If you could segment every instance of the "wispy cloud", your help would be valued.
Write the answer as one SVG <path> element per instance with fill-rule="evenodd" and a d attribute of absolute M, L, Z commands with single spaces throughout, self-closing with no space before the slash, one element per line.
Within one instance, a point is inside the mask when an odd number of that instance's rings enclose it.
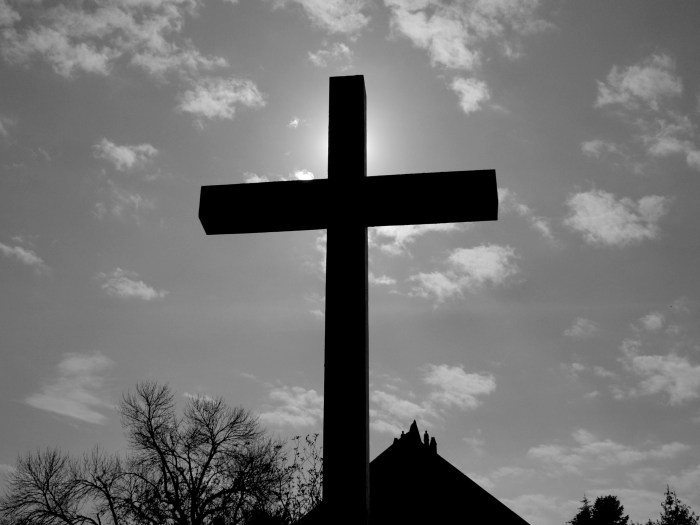
<path fill-rule="evenodd" d="M 405 225 L 373 227 L 369 229 L 369 243 L 370 247 L 377 247 L 385 253 L 393 255 L 398 255 L 408 253 L 408 247 L 419 238 L 429 233 L 436 232 L 449 232 L 461 230 L 462 226 L 455 223 L 442 223 L 440 224 Z"/>
<path fill-rule="evenodd" d="M 659 158 L 675 155 L 684 156 L 687 166 L 700 171 L 700 147 L 697 143 L 697 128 L 688 113 L 679 106 L 683 89 L 682 79 L 676 73 L 675 61 L 667 54 L 654 54 L 637 63 L 624 68 L 614 66 L 604 82 L 598 81 L 598 94 L 595 107 L 615 110 L 617 115 L 634 130 L 633 139 L 643 146 L 644 150 L 649 156 Z M 630 167 L 638 166 L 638 164 L 627 162 Z M 603 152 L 603 144 L 596 151 Z"/>
<path fill-rule="evenodd" d="M 320 28 L 330 33 L 353 35 L 365 27 L 369 22 L 369 17 L 362 12 L 366 6 L 366 0 L 278 0 L 277 5 L 295 4 L 301 6 L 311 21 Z"/>
<path fill-rule="evenodd" d="M 297 129 L 301 123 L 303 121 L 298 117 L 293 117 L 287 125 L 288 128 L 293 129 Z"/>
<path fill-rule="evenodd" d="M 282 426 L 303 427 L 316 425 L 322 421 L 323 413 L 323 397 L 314 390 L 296 386 L 273 387 L 269 394 L 269 398 L 273 405 L 260 414 L 260 419 L 267 423 Z"/>
<path fill-rule="evenodd" d="M 116 169 L 123 172 L 147 165 L 158 153 L 157 149 L 151 145 L 146 143 L 138 145 L 118 145 L 103 137 L 93 148 L 95 157 L 103 159 L 113 164 Z"/>
<path fill-rule="evenodd" d="M 453 251 L 445 261 L 446 270 L 427 273 L 421 273 L 411 276 L 408 280 L 416 284 L 410 293 L 417 297 L 432 298 L 439 304 L 450 298 L 462 296 L 465 291 L 474 291 L 487 285 L 500 286 L 507 284 L 511 278 L 519 272 L 514 249 L 508 246 L 501 246 L 492 244 L 478 246 L 474 248 L 460 248 Z"/>
<path fill-rule="evenodd" d="M 97 219 L 102 219 L 108 216 L 122 221 L 132 220 L 138 223 L 144 213 L 155 209 L 155 201 L 137 192 L 125 189 L 118 186 L 111 180 L 107 180 L 106 187 L 102 189 L 105 194 L 105 198 L 96 203 L 94 212 Z"/>
<path fill-rule="evenodd" d="M 495 42 L 503 55 L 513 59 L 522 55 L 522 37 L 541 31 L 550 26 L 538 15 L 540 0 L 503 1 L 485 0 L 474 2 L 446 2 L 439 0 L 384 0 L 384 4 L 391 10 L 391 32 L 407 37 L 414 46 L 427 51 L 432 65 L 448 69 L 467 71 L 475 74 L 482 62 L 485 46 L 489 42 Z M 477 110 L 491 97 L 486 83 L 478 79 L 456 77 L 450 86 L 458 95 L 462 109 L 467 114 Z"/>
<path fill-rule="evenodd" d="M 589 319 L 582 317 L 577 317 L 573 322 L 572 326 L 571 326 L 564 331 L 565 336 L 575 339 L 583 339 L 593 337 L 599 333 L 599 328 L 594 322 Z"/>
<path fill-rule="evenodd" d="M 233 119 L 239 106 L 254 108 L 259 108 L 265 106 L 265 100 L 255 84 L 249 80 L 234 78 L 201 77 L 193 83 L 192 87 L 181 94 L 178 110 L 194 115 L 201 125 L 203 119 L 211 120 L 220 119 Z"/>
<path fill-rule="evenodd" d="M 125 299 L 139 299 L 145 301 L 150 301 L 163 298 L 169 293 L 164 290 L 157 290 L 138 279 L 138 274 L 124 270 L 120 268 L 117 268 L 109 274 L 104 273 L 100 273 L 96 276 L 101 282 L 101 287 L 109 296 Z"/>
<path fill-rule="evenodd" d="M 598 81 L 598 95 L 595 103 L 597 107 L 619 104 L 628 109 L 635 109 L 643 106 L 657 111 L 664 100 L 679 96 L 682 92 L 682 83 L 680 78 L 675 75 L 675 62 L 666 54 L 655 54 L 637 64 L 623 68 L 613 67 L 604 82 Z"/>
<path fill-rule="evenodd" d="M 495 378 L 490 374 L 466 372 L 462 365 L 428 364 L 423 367 L 422 383 L 428 388 L 427 394 L 418 399 L 412 392 L 406 390 L 403 382 L 394 377 L 388 377 L 382 386 L 372 389 L 370 395 L 370 424 L 373 429 L 379 432 L 392 434 L 397 437 L 414 418 L 422 427 L 432 427 L 435 421 L 442 419 L 445 413 L 455 409 L 463 411 L 476 409 L 482 402 L 482 398 L 493 392 L 496 387 Z"/>
<path fill-rule="evenodd" d="M 0 40 L 3 58 L 12 63 L 26 64 L 35 58 L 40 58 L 49 64 L 58 75 L 71 77 L 78 73 L 106 75 L 119 63 L 127 63 L 160 78 L 170 72 L 185 75 L 192 75 L 202 71 L 225 66 L 226 62 L 222 57 L 206 57 L 181 35 L 185 17 L 196 15 L 199 4 L 196 0 L 152 0 L 147 2 L 91 3 L 67 3 L 33 2 L 17 3 L 12 7 L 4 4 L 3 21 L 5 27 Z"/>
<path fill-rule="evenodd" d="M 672 459 L 689 450 L 689 446 L 679 442 L 673 442 L 646 449 L 641 449 L 613 441 L 609 439 L 602 439 L 584 429 L 578 429 L 572 435 L 575 443 L 571 445 L 551 444 L 545 444 L 532 447 L 528 450 L 528 456 L 541 462 L 553 468 L 552 473 L 557 475 L 562 471 L 575 474 L 581 474 L 585 471 L 602 469 L 618 466 L 627 466 L 653 460 L 665 460 Z"/>
<path fill-rule="evenodd" d="M 350 68 L 352 64 L 353 56 L 352 50 L 344 43 L 337 42 L 330 44 L 325 44 L 324 47 L 315 52 L 308 52 L 308 59 L 316 66 L 322 68 L 333 66 L 337 67 L 340 71 L 344 71 Z"/>
<path fill-rule="evenodd" d="M 0 114 L 0 138 L 7 139 L 10 137 L 9 129 L 16 124 L 16 120 Z"/>
<path fill-rule="evenodd" d="M 105 423 L 107 418 L 99 409 L 111 408 L 112 404 L 106 400 L 102 391 L 105 372 L 114 364 L 112 360 L 100 353 L 89 354 L 67 353 L 63 357 L 57 368 L 54 378 L 46 382 L 41 388 L 40 392 L 33 394 L 26 398 L 26 403 L 36 408 L 91 423 L 98 424 Z"/>
<path fill-rule="evenodd" d="M 461 365 L 451 366 L 445 364 L 435 365 L 430 364 L 424 377 L 424 382 L 435 389 L 429 395 L 430 401 L 448 408 L 453 406 L 462 409 L 474 409 L 481 404 L 480 397 L 490 394 L 496 389 L 496 383 L 494 378 L 491 374 L 467 373 Z"/>
<path fill-rule="evenodd" d="M 669 198 L 654 195 L 642 197 L 637 203 L 627 197 L 618 199 L 613 194 L 600 190 L 592 190 L 571 195 L 567 201 L 570 212 L 564 223 L 572 229 L 582 234 L 587 242 L 594 245 L 615 246 L 625 246 L 656 238 L 661 234 L 657 223 L 666 213 L 669 203 Z"/>
<path fill-rule="evenodd" d="M 527 205 L 521 202 L 515 192 L 504 187 L 498 187 L 499 211 L 505 214 L 514 213 L 526 219 L 532 228 L 549 241 L 555 241 L 551 229 L 550 221 L 546 218 L 538 215 Z"/>
<path fill-rule="evenodd" d="M 49 271 L 48 265 L 32 250 L 18 245 L 12 246 L 0 242 L 0 251 L 4 256 L 17 261 L 23 264 L 31 267 L 38 273 L 45 273 Z"/>

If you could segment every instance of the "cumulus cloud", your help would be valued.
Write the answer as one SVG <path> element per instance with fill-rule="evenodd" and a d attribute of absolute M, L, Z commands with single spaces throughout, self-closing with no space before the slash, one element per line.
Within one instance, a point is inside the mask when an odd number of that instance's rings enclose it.
<path fill-rule="evenodd" d="M 158 150 L 151 145 L 146 143 L 138 145 L 118 145 L 103 137 L 100 141 L 93 146 L 94 153 L 96 157 L 106 160 L 114 165 L 116 169 L 123 172 L 146 165 L 150 160 L 158 154 Z"/>
<path fill-rule="evenodd" d="M 393 255 L 403 254 L 408 252 L 408 247 L 420 237 L 431 232 L 450 232 L 459 230 L 463 227 L 455 223 L 443 223 L 439 224 L 404 225 L 373 227 L 369 229 L 369 243 L 371 247 L 377 247 L 384 252 Z"/>
<path fill-rule="evenodd" d="M 506 246 L 490 245 L 483 245 L 473 248 L 462 248 L 454 250 L 448 257 L 445 263 L 448 268 L 442 272 L 420 273 L 412 276 L 408 279 L 415 284 L 410 294 L 421 297 L 432 298 L 438 303 L 455 296 L 462 296 L 464 291 L 474 291 L 487 285 L 499 286 L 507 284 L 511 277 L 517 274 L 519 270 L 515 262 L 516 256 L 513 248 Z"/>
<path fill-rule="evenodd" d="M 301 6 L 311 21 L 319 27 L 330 33 L 338 33 L 352 35 L 358 32 L 368 24 L 369 18 L 362 12 L 366 4 L 366 0 L 281 0 L 277 3 L 284 5 L 292 3 Z"/>
<path fill-rule="evenodd" d="M 675 73 L 675 61 L 666 54 L 654 54 L 637 63 L 622 69 L 614 65 L 605 82 L 598 82 L 598 94 L 595 106 L 601 108 L 609 107 L 620 110 L 616 114 L 635 130 L 634 137 L 635 141 L 641 144 L 649 156 L 659 158 L 675 155 L 682 156 L 689 168 L 700 170 L 700 148 L 697 144 L 697 129 L 686 112 L 677 107 L 683 91 L 682 79 Z M 588 145 L 592 154 L 600 156 L 606 148 L 606 144 L 593 142 Z M 639 165 L 628 161 L 625 163 L 634 168 Z"/>
<path fill-rule="evenodd" d="M 462 366 L 436 365 L 430 364 L 424 377 L 424 382 L 434 388 L 428 398 L 435 403 L 447 407 L 456 407 L 462 409 L 473 409 L 480 405 L 481 401 L 479 397 L 487 395 L 494 391 L 496 387 L 495 379 L 491 374 L 466 373 Z"/>
<path fill-rule="evenodd" d="M 118 268 L 117 268 L 109 274 L 103 273 L 99 273 L 96 278 L 101 281 L 101 287 L 109 296 L 125 299 L 137 299 L 145 301 L 150 301 L 164 298 L 168 292 L 164 290 L 157 290 L 138 279 L 138 274 Z"/>
<path fill-rule="evenodd" d="M 237 108 L 241 106 L 253 108 L 259 108 L 265 105 L 264 97 L 252 81 L 234 78 L 223 79 L 225 78 L 203 77 L 195 81 L 190 89 L 181 94 L 178 110 L 194 115 L 200 123 L 204 119 L 212 120 L 217 119 L 233 119 Z"/>
<path fill-rule="evenodd" d="M 682 95 L 682 83 L 680 79 L 675 73 L 675 62 L 666 54 L 654 54 L 637 64 L 621 69 L 614 65 L 604 82 L 598 81 L 598 96 L 595 104 L 598 107 L 618 104 L 628 109 L 634 109 L 642 107 L 658 110 L 662 101 Z"/>
<path fill-rule="evenodd" d="M 127 63 L 159 77 L 171 72 L 188 75 L 225 66 L 225 58 L 205 56 L 181 35 L 186 17 L 196 15 L 199 3 L 195 0 L 155 0 L 144 2 L 112 2 L 108 1 L 57 3 L 39 0 L 34 2 L 17 3 L 14 10 L 6 4 L 0 15 L 5 28 L 0 39 L 2 56 L 11 63 L 26 64 L 36 58 L 44 60 L 61 76 L 71 77 L 80 72 L 101 75 L 107 75 L 118 62 Z"/>
<path fill-rule="evenodd" d="M 32 394 L 25 399 L 26 403 L 36 408 L 91 423 L 100 424 L 106 422 L 106 416 L 98 409 L 111 408 L 112 404 L 105 399 L 102 389 L 104 382 L 104 374 L 114 364 L 112 360 L 100 353 L 88 354 L 66 353 L 59 364 L 54 378 L 43 385 L 39 393 Z"/>
<path fill-rule="evenodd" d="M 17 261 L 23 264 L 32 267 L 37 273 L 44 273 L 49 271 L 49 268 L 41 257 L 40 257 L 32 250 L 18 245 L 12 246 L 0 242 L 0 251 L 4 256 Z"/>
<path fill-rule="evenodd" d="M 351 49 L 344 43 L 336 42 L 332 44 L 327 44 L 322 48 L 315 52 L 308 52 L 308 59 L 316 66 L 322 68 L 334 65 L 341 71 L 345 71 L 351 67 L 353 56 Z"/>
<path fill-rule="evenodd" d="M 284 386 L 272 388 L 268 396 L 274 406 L 260 414 L 260 419 L 267 423 L 282 426 L 303 427 L 316 425 L 322 421 L 323 413 L 323 396 L 319 394 L 313 389 L 306 389 L 302 387 L 291 387 Z"/>
<path fill-rule="evenodd" d="M 640 319 L 641 326 L 648 331 L 656 331 L 660 330 L 663 326 L 665 320 L 665 316 L 659 312 L 651 312 L 645 316 Z"/>
<path fill-rule="evenodd" d="M 313 173 L 308 170 L 304 169 L 300 169 L 302 170 L 294 170 L 293 175 L 294 179 L 299 180 L 313 180 L 315 177 Z"/>
<path fill-rule="evenodd" d="M 499 208 L 499 212 L 506 214 L 510 213 L 514 213 L 526 219 L 532 228 L 549 241 L 554 241 L 554 237 L 551 230 L 550 221 L 546 218 L 538 215 L 527 205 L 521 202 L 515 193 L 507 188 L 499 186 L 498 190 Z"/>
<path fill-rule="evenodd" d="M 670 405 L 679 405 L 700 397 L 700 365 L 695 365 L 686 357 L 680 355 L 673 351 L 663 355 L 648 355 L 642 353 L 643 345 L 641 340 L 627 339 L 622 342 L 620 349 L 622 353 L 621 361 L 625 369 L 635 375 L 639 382 L 635 386 L 627 388 L 618 386 L 613 392 L 617 398 L 635 397 L 658 394 L 666 394 Z"/>
<path fill-rule="evenodd" d="M 616 466 L 628 466 L 654 460 L 665 460 L 672 459 L 689 450 L 689 446 L 679 442 L 673 442 L 646 449 L 637 448 L 607 439 L 602 439 L 584 429 L 578 429 L 572 435 L 575 443 L 571 445 L 549 444 L 538 445 L 529 449 L 527 453 L 529 457 L 540 461 L 553 468 L 555 473 L 562 470 L 569 473 L 580 474 L 587 470 L 600 470 Z"/>
<path fill-rule="evenodd" d="M 293 129 L 297 129 L 301 123 L 301 119 L 297 117 L 293 117 L 287 125 L 288 128 Z"/>
<path fill-rule="evenodd" d="M 599 330 L 596 324 L 589 319 L 582 317 L 577 317 L 573 322 L 572 326 L 565 330 L 564 335 L 571 338 L 578 339 L 590 338 L 598 334 Z"/>
<path fill-rule="evenodd" d="M 666 213 L 669 202 L 668 198 L 654 195 L 642 197 L 637 203 L 628 198 L 617 199 L 613 194 L 600 190 L 592 190 L 571 195 L 567 202 L 570 212 L 564 223 L 582 235 L 587 242 L 594 245 L 623 246 L 657 238 L 660 232 L 658 222 Z"/>
<path fill-rule="evenodd" d="M 474 112 L 482 108 L 482 105 L 490 99 L 490 94 L 487 85 L 482 81 L 472 78 L 464 78 L 458 77 L 453 80 L 450 87 L 457 93 L 461 109 L 467 114 Z"/>

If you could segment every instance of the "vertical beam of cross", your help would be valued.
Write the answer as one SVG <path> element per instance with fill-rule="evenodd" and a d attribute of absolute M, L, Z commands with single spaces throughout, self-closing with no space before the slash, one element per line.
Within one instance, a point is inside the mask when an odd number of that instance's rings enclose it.
<path fill-rule="evenodd" d="M 369 383 L 368 348 L 368 226 L 496 220 L 499 213 L 495 170 L 486 170 L 366 177 L 366 97 L 363 76 L 330 78 L 328 178 L 319 180 L 209 186 L 202 186 L 199 216 L 207 235 L 316 229 L 327 228 L 326 295 L 324 386 L 324 472 L 322 522 L 337 525 L 367 525 L 369 517 Z M 264 205 L 269 212 L 250 219 L 248 211 L 251 204 Z"/>
<path fill-rule="evenodd" d="M 340 523 L 365 524 L 369 515 L 369 378 L 368 347 L 368 259 L 367 225 L 354 219 L 363 207 L 364 180 L 366 176 L 366 96 L 363 76 L 330 78 L 328 154 L 328 182 L 343 181 L 334 188 L 342 188 L 342 192 L 330 198 L 339 207 L 328 226 L 327 237 L 324 381 L 324 421 L 323 498 L 325 510 Z"/>

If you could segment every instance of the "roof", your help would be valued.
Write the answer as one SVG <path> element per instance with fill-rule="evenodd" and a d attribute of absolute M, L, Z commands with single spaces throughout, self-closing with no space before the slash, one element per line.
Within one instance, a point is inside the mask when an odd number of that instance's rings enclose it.
<path fill-rule="evenodd" d="M 446 524 L 451 523 L 470 524 L 497 523 L 501 525 L 528 525 L 527 522 L 438 454 L 435 439 L 429 440 L 426 432 L 422 441 L 415 420 L 408 433 L 404 434 L 370 463 L 370 512 L 373 525 L 404 523 Z M 325 522 L 322 508 L 316 508 L 299 521 L 299 525 L 312 525 Z"/>

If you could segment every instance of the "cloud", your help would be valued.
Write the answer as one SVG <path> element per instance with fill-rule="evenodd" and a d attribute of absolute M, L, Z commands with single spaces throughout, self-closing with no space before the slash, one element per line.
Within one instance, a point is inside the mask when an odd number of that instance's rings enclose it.
<path fill-rule="evenodd" d="M 513 248 L 506 246 L 491 245 L 483 245 L 473 248 L 462 248 L 454 250 L 446 259 L 447 270 L 443 272 L 420 273 L 409 277 L 410 282 L 417 283 L 411 292 L 412 295 L 426 298 L 433 297 L 438 304 L 454 296 L 462 296 L 464 291 L 474 291 L 487 285 L 501 286 L 507 284 L 510 278 L 518 273 L 519 269 L 515 262 L 516 257 Z"/>
<path fill-rule="evenodd" d="M 623 246 L 657 238 L 660 232 L 658 226 L 659 221 L 667 211 L 669 199 L 664 197 L 654 195 L 642 197 L 637 203 L 628 198 L 617 199 L 613 194 L 598 190 L 592 190 L 571 195 L 567 202 L 570 212 L 564 223 L 574 230 L 582 234 L 587 242 L 594 245 Z"/>
<path fill-rule="evenodd" d="M 36 408 L 95 424 L 102 424 L 108 418 L 97 410 L 107 407 L 111 408 L 112 404 L 105 400 L 101 391 L 104 381 L 104 373 L 114 364 L 112 360 L 100 353 L 88 354 L 66 353 L 58 365 L 56 377 L 43 385 L 40 392 L 31 395 L 25 399 L 26 403 Z"/>
<path fill-rule="evenodd" d="M 523 494 L 513 498 L 501 498 L 501 501 L 529 523 L 535 524 L 556 523 L 562 523 L 576 513 L 580 503 L 575 501 L 568 501 L 564 502 L 551 495 L 537 494 Z"/>
<path fill-rule="evenodd" d="M 138 274 L 117 268 L 109 274 L 100 273 L 96 276 L 102 282 L 101 287 L 109 296 L 125 299 L 139 299 L 145 301 L 150 301 L 163 298 L 169 293 L 164 290 L 157 290 L 142 281 L 138 280 Z"/>
<path fill-rule="evenodd" d="M 675 74 L 675 62 L 666 54 L 654 54 L 639 63 L 623 69 L 613 66 L 607 77 L 605 82 L 598 81 L 598 95 L 595 103 L 596 107 L 611 105 L 620 105 L 628 109 L 648 108 L 657 111 L 665 100 L 680 96 L 682 92 L 682 82 Z"/>
<path fill-rule="evenodd" d="M 139 222 L 141 214 L 147 211 L 155 209 L 155 202 L 151 199 L 145 197 L 137 192 L 130 191 L 119 187 L 108 179 L 105 199 L 96 203 L 95 208 L 95 214 L 98 219 L 102 219 L 108 215 L 119 220 L 126 220 L 130 219 Z"/>
<path fill-rule="evenodd" d="M 200 123 L 202 119 L 233 119 L 237 108 L 241 106 L 253 108 L 259 108 L 265 105 L 264 97 L 252 81 L 234 78 L 227 79 L 208 77 L 202 77 L 193 83 L 192 88 L 181 94 L 178 109 L 183 112 L 190 113 L 196 117 Z"/>
<path fill-rule="evenodd" d="M 269 182 L 269 178 L 265 176 L 261 176 L 254 173 L 245 172 L 244 177 L 244 182 L 247 183 L 254 183 Z"/>
<path fill-rule="evenodd" d="M 550 241 L 554 241 L 549 220 L 534 213 L 530 207 L 520 201 L 515 193 L 507 188 L 503 187 L 498 187 L 499 211 L 505 214 L 511 213 L 515 213 L 524 218 L 528 221 L 531 227 L 546 239 Z"/>
<path fill-rule="evenodd" d="M 291 387 L 283 386 L 273 388 L 269 394 L 269 398 L 276 406 L 260 414 L 260 419 L 267 423 L 279 426 L 303 427 L 316 425 L 322 421 L 323 413 L 323 396 L 318 394 L 315 390 L 298 387 Z"/>
<path fill-rule="evenodd" d="M 679 442 L 668 443 L 644 450 L 615 442 L 609 439 L 601 439 L 585 429 L 579 429 L 572 434 L 575 444 L 571 445 L 547 444 L 531 447 L 526 454 L 531 458 L 540 461 L 554 469 L 552 473 L 558 473 L 562 471 L 575 474 L 582 474 L 584 470 L 602 470 L 610 467 L 621 466 L 627 466 L 653 460 L 665 460 L 672 459 L 689 450 L 689 446 Z"/>
<path fill-rule="evenodd" d="M 653 54 L 639 63 L 622 69 L 614 65 L 605 82 L 598 82 L 598 95 L 595 106 L 601 108 L 609 107 L 622 110 L 616 114 L 635 130 L 633 137 L 636 142 L 641 143 L 648 156 L 659 158 L 675 155 L 682 155 L 686 163 L 691 169 L 700 170 L 700 148 L 696 144 L 696 127 L 688 115 L 688 111 L 672 107 L 672 103 L 678 104 L 683 91 L 681 78 L 675 74 L 675 62 L 666 54 Z M 591 141 L 587 146 L 589 154 L 600 157 L 605 151 L 612 152 L 607 143 Z M 630 162 L 626 155 L 619 150 L 615 152 L 635 171 L 639 171 L 639 164 Z"/>
<path fill-rule="evenodd" d="M 434 416 L 434 410 L 430 403 L 424 402 L 420 404 L 400 397 L 398 395 L 380 390 L 373 390 L 370 394 L 370 401 L 371 405 L 370 416 L 371 420 L 370 425 L 373 429 L 379 432 L 392 434 L 396 436 L 404 429 L 407 421 L 416 420 L 423 426 L 431 426 L 429 418 Z"/>
<path fill-rule="evenodd" d="M 315 52 L 308 52 L 308 59 L 316 66 L 322 68 L 335 64 L 340 71 L 344 71 L 350 68 L 352 64 L 353 54 L 350 48 L 345 44 L 336 42 L 332 44 L 327 44 L 322 48 Z"/>
<path fill-rule="evenodd" d="M 663 326 L 665 320 L 665 316 L 659 312 L 651 312 L 645 316 L 640 319 L 641 326 L 648 331 L 656 331 L 660 330 Z"/>
<path fill-rule="evenodd" d="M 376 276 L 371 272 L 369 272 L 368 277 L 369 284 L 384 286 L 392 286 L 396 284 L 396 280 L 392 278 L 385 275 Z"/>
<path fill-rule="evenodd" d="M 302 7 L 309 18 L 314 24 L 330 33 L 337 33 L 353 35 L 366 26 L 369 22 L 369 18 L 361 12 L 366 6 L 366 0 L 282 0 L 277 3 L 282 5 L 292 3 L 299 5 Z"/>
<path fill-rule="evenodd" d="M 299 180 L 313 180 L 315 177 L 313 173 L 308 170 L 304 169 L 300 169 L 302 170 L 294 170 L 293 175 L 294 179 Z"/>
<path fill-rule="evenodd" d="M 464 78 L 458 77 L 453 80 L 450 86 L 458 95 L 461 109 L 467 114 L 477 111 L 482 108 L 483 103 L 487 102 L 490 98 L 489 90 L 486 84 L 482 81 L 472 78 Z"/>
<path fill-rule="evenodd" d="M 297 129 L 299 126 L 301 122 L 301 119 L 297 117 L 293 117 L 291 121 L 287 124 L 287 127 L 293 129 Z"/>
<path fill-rule="evenodd" d="M 112 163 L 117 170 L 122 172 L 146 165 L 150 160 L 158 154 L 158 150 L 151 145 L 146 143 L 138 145 L 118 145 L 104 138 L 93 146 L 95 156 Z"/>
<path fill-rule="evenodd" d="M 642 341 L 633 339 L 625 339 L 619 347 L 623 355 L 620 360 L 627 371 L 635 375 L 639 381 L 637 385 L 630 388 L 616 387 L 613 392 L 618 399 L 658 394 L 667 394 L 669 405 L 679 405 L 700 397 L 700 365 L 693 365 L 688 358 L 679 355 L 673 351 L 664 355 L 641 355 Z"/>
<path fill-rule="evenodd" d="M 8 139 L 10 135 L 9 128 L 16 124 L 15 120 L 0 114 L 0 138 Z"/>
<path fill-rule="evenodd" d="M 5 28 L 0 39 L 3 58 L 12 63 L 28 65 L 35 57 L 44 60 L 61 76 L 71 77 L 80 72 L 107 76 L 118 63 L 130 64 L 160 78 L 171 72 L 183 75 L 195 75 L 203 71 L 226 66 L 225 58 L 204 56 L 181 34 L 186 17 L 196 15 L 199 4 L 197 0 L 161 0 L 114 2 L 103 0 L 88 3 L 84 2 L 55 3 L 38 0 L 34 2 L 17 3 L 18 12 L 4 6 L 1 16 Z"/>
<path fill-rule="evenodd" d="M 442 223 L 440 224 L 404 225 L 373 227 L 369 229 L 369 243 L 370 247 L 377 247 L 384 252 L 393 255 L 397 255 L 407 253 L 409 245 L 416 241 L 420 237 L 431 232 L 450 232 L 460 230 L 462 226 L 455 223 Z"/>
<path fill-rule="evenodd" d="M 490 394 L 497 387 L 493 375 L 484 375 L 476 373 L 466 373 L 462 366 L 436 365 L 427 366 L 427 372 L 424 377 L 424 382 L 435 389 L 430 393 L 429 398 L 434 403 L 448 407 L 454 406 L 463 410 L 476 408 L 480 403 L 479 397 Z"/>
<path fill-rule="evenodd" d="M 588 141 L 584 141 L 581 145 L 581 149 L 583 153 L 591 157 L 600 158 L 606 154 L 615 153 L 619 153 L 620 151 L 618 146 L 613 142 L 600 139 L 593 139 Z"/>
<path fill-rule="evenodd" d="M 385 5 L 391 9 L 391 22 L 392 30 L 405 36 L 417 47 L 428 51 L 432 64 L 454 69 L 473 70 L 480 64 L 483 45 L 488 41 L 494 41 L 498 43 L 503 54 L 511 58 L 519 57 L 520 37 L 544 30 L 549 25 L 536 14 L 541 2 L 537 0 L 481 0 L 474 2 L 445 2 L 438 0 L 384 0 Z"/>
<path fill-rule="evenodd" d="M 40 257 L 32 250 L 18 245 L 14 246 L 7 245 L 0 242 L 0 253 L 9 258 L 14 259 L 21 263 L 34 268 L 37 273 L 44 273 L 49 271 L 49 268 L 41 257 Z"/>
<path fill-rule="evenodd" d="M 599 330 L 596 324 L 592 321 L 583 317 L 577 317 L 574 321 L 571 327 L 565 330 L 564 335 L 571 338 L 578 339 L 590 338 L 598 334 Z"/>

